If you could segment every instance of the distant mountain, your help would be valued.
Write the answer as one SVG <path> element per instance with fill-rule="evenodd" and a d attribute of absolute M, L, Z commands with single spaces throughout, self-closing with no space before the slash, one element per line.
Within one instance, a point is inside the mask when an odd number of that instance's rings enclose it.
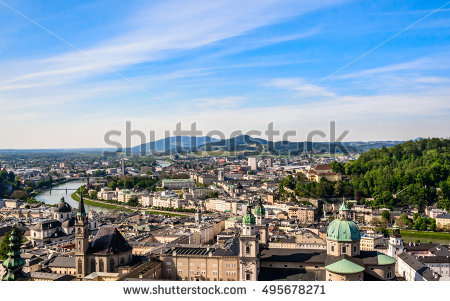
<path fill-rule="evenodd" d="M 214 142 L 219 141 L 218 139 L 206 136 L 199 137 L 183 136 L 172 136 L 174 137 L 169 137 L 155 141 L 133 147 L 131 150 L 132 153 L 140 153 L 144 149 L 146 153 L 163 153 L 176 150 L 179 152 L 189 152 L 197 147 L 210 143 Z"/>
<path fill-rule="evenodd" d="M 260 138 L 256 138 L 246 135 L 241 135 L 239 136 L 205 144 L 196 148 L 201 151 L 226 151 L 230 152 L 237 151 L 253 152 L 262 151 L 277 154 L 298 154 L 306 151 L 311 152 L 328 153 L 332 152 L 341 153 L 361 153 L 373 149 L 378 149 L 384 147 L 390 147 L 403 142 L 404 141 L 383 141 L 361 142 L 347 142 L 339 143 L 317 142 L 298 142 L 282 141 L 272 142 Z"/>
<path fill-rule="evenodd" d="M 372 149 L 379 149 L 383 147 L 392 147 L 405 141 L 374 141 L 364 142 L 360 141 L 336 143 L 318 142 L 298 142 L 282 141 L 272 142 L 261 138 L 257 138 L 246 135 L 240 135 L 235 137 L 221 140 L 206 136 L 196 137 L 194 142 L 191 136 L 174 136 L 130 148 L 132 154 L 139 154 L 144 147 L 145 153 L 165 153 L 169 151 L 187 152 L 206 151 L 226 151 L 230 152 L 234 151 L 247 152 L 267 152 L 275 154 L 295 154 L 310 151 L 325 153 L 329 153 L 331 146 L 331 150 L 335 149 L 337 153 L 362 153 Z M 85 153 L 116 152 L 114 148 L 74 148 L 70 149 L 0 149 L 0 154 L 12 154 L 21 153 L 25 154 L 56 153 Z"/>
<path fill-rule="evenodd" d="M 353 147 L 358 150 L 358 153 L 362 153 L 367 151 L 371 149 L 379 149 L 383 147 L 390 147 L 406 142 L 404 141 L 373 141 L 363 142 L 359 141 L 357 142 L 343 142 L 342 144 L 344 145 Z"/>

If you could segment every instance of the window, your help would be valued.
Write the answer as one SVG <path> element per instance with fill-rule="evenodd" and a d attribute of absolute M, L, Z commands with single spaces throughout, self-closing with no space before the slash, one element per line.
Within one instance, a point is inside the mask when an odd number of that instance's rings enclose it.
<path fill-rule="evenodd" d="M 331 248 L 331 252 L 334 252 L 334 245 L 332 245 Z"/>
<path fill-rule="evenodd" d="M 96 271 L 96 264 L 95 259 L 91 259 L 91 264 L 90 264 L 91 266 L 90 271 L 91 273 Z"/>
<path fill-rule="evenodd" d="M 109 268 L 109 272 L 114 272 L 115 268 L 115 262 L 113 258 L 110 259 Z"/>
<path fill-rule="evenodd" d="M 342 253 L 346 253 L 346 246 L 343 246 L 342 249 Z"/>
<path fill-rule="evenodd" d="M 246 248 L 246 254 L 249 254 L 250 252 L 250 246 L 247 245 Z"/>
<path fill-rule="evenodd" d="M 104 272 L 104 263 L 103 259 L 100 259 L 99 262 L 99 272 Z"/>
<path fill-rule="evenodd" d="M 82 274 L 82 265 L 83 267 L 82 260 L 80 259 L 78 259 L 78 273 L 81 274 Z"/>
<path fill-rule="evenodd" d="M 251 280 L 251 275 L 248 273 L 246 273 L 246 280 Z"/>
<path fill-rule="evenodd" d="M 354 249 L 355 254 L 357 252 L 357 248 L 355 244 Z"/>
<path fill-rule="evenodd" d="M 392 277 L 392 273 L 390 270 L 387 274 L 387 278 L 390 279 Z"/>

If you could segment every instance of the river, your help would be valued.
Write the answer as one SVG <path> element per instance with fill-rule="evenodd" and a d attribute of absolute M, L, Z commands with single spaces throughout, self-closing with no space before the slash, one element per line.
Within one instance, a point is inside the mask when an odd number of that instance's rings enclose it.
<path fill-rule="evenodd" d="M 52 187 L 52 190 L 50 194 L 50 189 L 45 190 L 37 195 L 35 198 L 38 202 L 39 201 L 43 202 L 47 204 L 58 204 L 62 196 L 64 196 L 66 202 L 74 208 L 78 208 L 78 202 L 71 197 L 72 193 L 81 186 L 87 183 L 84 181 L 72 181 Z M 111 212 L 113 209 L 103 207 L 99 207 L 94 205 L 90 205 L 85 203 L 85 208 L 87 212 L 92 209 L 98 212 Z M 57 189 L 67 189 L 67 194 L 65 190 L 54 190 Z"/>

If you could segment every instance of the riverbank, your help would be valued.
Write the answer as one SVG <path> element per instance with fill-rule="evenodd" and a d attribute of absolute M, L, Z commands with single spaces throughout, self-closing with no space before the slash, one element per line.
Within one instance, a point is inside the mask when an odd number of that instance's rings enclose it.
<path fill-rule="evenodd" d="M 144 208 L 140 207 L 136 207 L 136 208 L 125 205 L 115 204 L 108 203 L 103 201 L 97 201 L 87 198 L 83 198 L 84 203 L 95 206 L 100 207 L 107 208 L 112 210 L 116 210 L 129 212 L 140 211 L 144 211 L 149 214 L 160 215 L 171 216 L 173 217 L 178 216 L 178 217 L 185 216 L 189 216 L 193 214 L 185 213 L 174 213 L 166 211 L 154 210 L 150 210 L 152 209 L 147 210 Z M 79 203 L 80 199 L 79 195 L 75 192 L 70 196 Z"/>
<path fill-rule="evenodd" d="M 61 178 L 53 182 L 49 185 L 44 185 L 46 186 L 41 187 L 37 190 L 34 190 L 29 193 L 30 197 L 34 197 L 43 192 L 59 185 L 65 184 L 71 181 L 75 181 L 74 180 L 66 179 Z"/>
<path fill-rule="evenodd" d="M 100 207 L 107 208 L 113 210 L 118 210 L 130 212 L 134 211 L 124 206 L 119 205 L 111 204 L 95 201 L 90 199 L 84 198 L 83 200 L 86 204 L 95 206 Z M 81 200 L 80 199 L 79 195 L 75 192 L 70 196 L 76 201 L 78 202 Z"/>
<path fill-rule="evenodd" d="M 446 232 L 435 232 L 423 231 L 405 230 L 401 230 L 401 235 L 405 243 L 406 242 L 414 242 L 419 239 L 421 243 L 437 243 L 450 244 L 450 233 Z"/>

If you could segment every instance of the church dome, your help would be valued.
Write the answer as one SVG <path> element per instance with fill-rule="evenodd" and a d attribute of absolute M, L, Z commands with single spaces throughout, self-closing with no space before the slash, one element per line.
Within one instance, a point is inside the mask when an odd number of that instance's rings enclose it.
<path fill-rule="evenodd" d="M 67 203 L 65 201 L 64 197 L 62 197 L 61 200 L 56 206 L 54 210 L 54 212 L 63 213 L 68 213 L 72 211 L 72 207 Z"/>
<path fill-rule="evenodd" d="M 265 216 L 265 209 L 263 205 L 260 197 L 259 197 L 256 205 L 254 210 L 254 214 L 256 215 Z"/>
<path fill-rule="evenodd" d="M 254 215 L 252 213 L 252 206 L 250 202 L 247 205 L 247 211 L 245 215 L 243 217 L 242 223 L 246 225 L 252 225 L 256 224 L 256 219 Z"/>
<path fill-rule="evenodd" d="M 355 241 L 360 240 L 360 232 L 358 227 L 355 222 L 350 220 L 346 220 L 336 219 L 331 222 L 327 229 L 326 239 L 338 241 Z"/>

